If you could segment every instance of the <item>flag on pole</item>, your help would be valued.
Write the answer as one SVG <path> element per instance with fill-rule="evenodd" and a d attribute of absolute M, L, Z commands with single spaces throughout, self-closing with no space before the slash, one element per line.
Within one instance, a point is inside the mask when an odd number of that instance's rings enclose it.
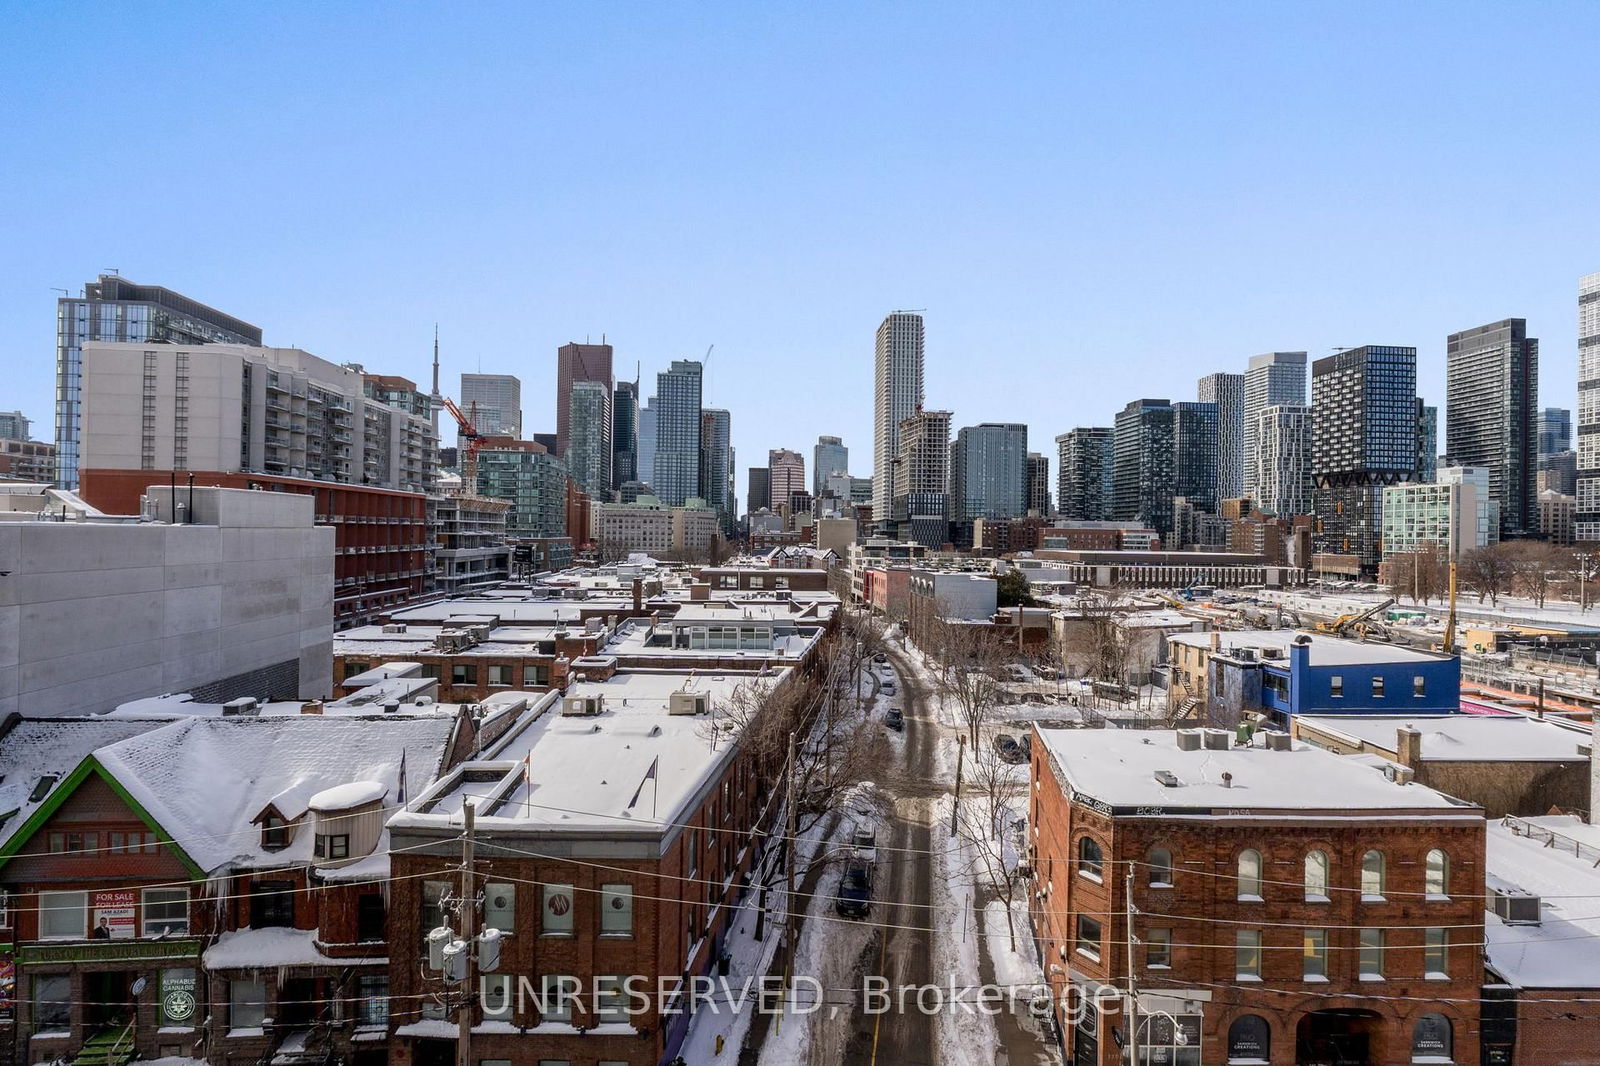
<path fill-rule="evenodd" d="M 659 755 L 652 762 L 644 777 L 626 808 L 630 810 L 636 806 L 642 794 L 643 789 L 646 783 L 657 780 L 659 764 Z"/>

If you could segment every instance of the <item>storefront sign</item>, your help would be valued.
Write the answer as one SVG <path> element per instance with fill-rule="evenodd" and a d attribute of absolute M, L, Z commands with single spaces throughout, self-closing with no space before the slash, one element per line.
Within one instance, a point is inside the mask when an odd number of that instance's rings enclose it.
<path fill-rule="evenodd" d="M 177 1026 L 193 1024 L 197 1012 L 196 979 L 195 971 L 191 969 L 168 969 L 161 972 L 160 1005 L 164 1024 Z"/>

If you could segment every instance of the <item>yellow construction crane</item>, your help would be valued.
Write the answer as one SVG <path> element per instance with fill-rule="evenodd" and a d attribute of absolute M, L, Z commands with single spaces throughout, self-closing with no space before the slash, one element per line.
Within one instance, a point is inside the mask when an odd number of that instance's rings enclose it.
<path fill-rule="evenodd" d="M 1446 654 L 1453 654 L 1457 622 L 1456 610 L 1457 594 L 1457 562 L 1452 558 L 1449 564 L 1449 589 L 1448 612 L 1441 649 Z"/>

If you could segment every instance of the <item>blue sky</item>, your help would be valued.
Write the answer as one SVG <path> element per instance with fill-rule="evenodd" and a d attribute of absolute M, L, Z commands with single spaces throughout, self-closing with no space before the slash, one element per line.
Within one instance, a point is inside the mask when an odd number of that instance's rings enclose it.
<path fill-rule="evenodd" d="M 933 4 L 97 5 L 7 2 L 0 9 L 0 409 L 22 406 L 50 436 L 55 286 L 75 290 L 104 268 L 177 289 L 264 327 L 267 341 L 427 381 L 433 322 L 441 324 L 447 378 L 479 368 L 522 376 L 527 429 L 554 430 L 554 350 L 564 340 L 609 337 L 621 364 L 653 372 L 715 344 L 706 402 L 731 408 L 740 472 L 777 446 L 809 450 L 819 432 L 844 435 L 857 474 L 870 473 L 873 333 L 888 310 L 927 308 L 927 404 L 955 410 L 955 424 L 1026 420 L 1035 451 L 1072 425 L 1108 424 L 1115 409 L 1140 395 L 1193 399 L 1195 378 L 1265 351 L 1385 343 L 1419 347 L 1421 392 L 1443 408 L 1446 334 L 1513 315 L 1542 340 L 1542 399 L 1569 406 L 1574 394 L 1576 278 L 1600 267 L 1593 45 L 1599 4 Z"/>

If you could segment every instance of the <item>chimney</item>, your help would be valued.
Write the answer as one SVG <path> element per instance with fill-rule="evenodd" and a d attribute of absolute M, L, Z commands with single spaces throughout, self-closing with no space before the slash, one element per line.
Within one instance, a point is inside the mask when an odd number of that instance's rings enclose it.
<path fill-rule="evenodd" d="M 1220 630 L 1213 629 L 1210 634 L 1210 650 L 1212 654 L 1216 654 L 1220 652 Z"/>
<path fill-rule="evenodd" d="M 1397 729 L 1396 762 L 1414 772 L 1420 767 L 1422 756 L 1422 733 L 1410 725 Z"/>
<path fill-rule="evenodd" d="M 709 600 L 711 587 L 709 582 L 701 581 L 692 581 L 690 584 L 690 600 L 693 602 L 701 602 Z"/>
<path fill-rule="evenodd" d="M 301 713 L 307 715 L 323 715 L 324 704 L 322 700 L 311 700 L 302 705 Z"/>

